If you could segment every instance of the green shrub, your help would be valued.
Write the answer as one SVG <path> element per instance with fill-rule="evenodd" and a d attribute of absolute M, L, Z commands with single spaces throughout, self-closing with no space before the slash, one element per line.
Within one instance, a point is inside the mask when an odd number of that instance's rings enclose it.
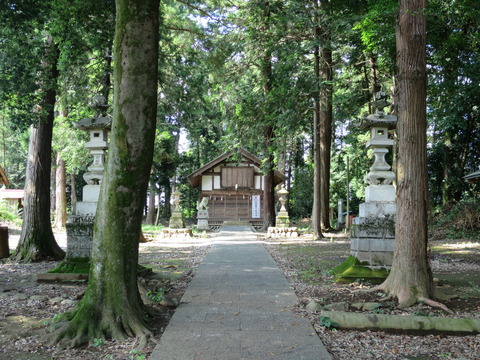
<path fill-rule="evenodd" d="M 10 222 L 15 224 L 16 225 L 21 225 L 22 220 L 17 210 L 8 205 L 7 201 L 3 200 L 0 200 L 0 221 L 3 222 Z"/>

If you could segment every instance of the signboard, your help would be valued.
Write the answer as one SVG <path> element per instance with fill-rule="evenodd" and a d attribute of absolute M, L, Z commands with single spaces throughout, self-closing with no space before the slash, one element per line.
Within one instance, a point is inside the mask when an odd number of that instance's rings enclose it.
<path fill-rule="evenodd" d="M 261 218 L 260 195 L 252 195 L 252 218 Z"/>

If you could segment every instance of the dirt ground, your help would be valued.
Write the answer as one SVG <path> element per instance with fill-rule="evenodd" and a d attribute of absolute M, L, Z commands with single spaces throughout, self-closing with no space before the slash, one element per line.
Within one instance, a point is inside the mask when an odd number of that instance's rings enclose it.
<path fill-rule="evenodd" d="M 365 292 L 357 290 L 372 288 L 371 284 L 359 282 L 351 284 L 336 284 L 328 270 L 345 260 L 349 252 L 349 240 L 343 233 L 331 233 L 322 241 L 314 241 L 307 236 L 289 240 L 279 240 L 265 239 L 265 245 L 294 288 L 300 300 L 294 308 L 295 312 L 310 319 L 315 329 L 334 359 L 480 359 L 480 336 L 461 336 L 389 334 L 382 332 L 339 330 L 323 326 L 318 314 L 304 308 L 312 300 L 326 305 L 341 302 L 366 302 L 379 301 L 379 292 Z M 18 264 L 4 258 L 0 263 L 0 359 L 69 359 L 76 360 L 97 359 L 146 360 L 155 346 L 152 341 L 147 348 L 137 349 L 135 339 L 122 342 L 96 340 L 92 345 L 76 349 L 60 350 L 48 344 L 45 337 L 54 327 L 53 318 L 75 305 L 81 297 L 86 287 L 85 282 L 40 283 L 36 282 L 36 275 L 54 268 L 59 263 Z M 444 302 L 455 314 L 451 315 L 425 305 L 418 305 L 406 310 L 397 310 L 395 302 L 390 301 L 375 309 L 376 313 L 480 318 L 480 242 L 470 239 L 463 239 L 452 241 L 433 239 L 431 243 L 431 264 L 439 287 L 449 294 L 456 294 L 457 298 Z M 159 310 L 159 316 L 152 320 L 156 340 L 160 339 L 162 333 L 175 310 L 154 303 L 160 299 L 154 295 L 165 293 L 170 297 L 179 300 L 211 243 L 209 236 L 183 240 L 158 240 L 140 245 L 140 263 L 153 269 L 155 276 L 141 279 L 141 287 L 151 292 L 151 296 L 144 299 Z M 56 233 L 57 240 L 61 246 L 66 246 L 64 233 Z M 13 230 L 11 248 L 17 235 Z"/>

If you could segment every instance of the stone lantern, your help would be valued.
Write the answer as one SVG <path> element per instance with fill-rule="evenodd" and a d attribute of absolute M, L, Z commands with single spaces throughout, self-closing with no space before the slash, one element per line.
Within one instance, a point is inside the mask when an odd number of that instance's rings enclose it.
<path fill-rule="evenodd" d="M 183 217 L 181 210 L 180 203 L 181 192 L 177 190 L 175 190 L 172 194 L 173 197 L 172 212 L 169 223 L 169 228 L 174 229 L 180 229 L 185 227 Z"/>
<path fill-rule="evenodd" d="M 385 158 L 395 141 L 388 136 L 389 130 L 395 129 L 397 118 L 393 115 L 386 115 L 382 109 L 388 105 L 385 92 L 376 92 L 374 105 L 376 109 L 375 113 L 363 118 L 360 124 L 360 129 L 370 131 L 371 138 L 366 145 L 368 149 L 372 149 L 374 160 L 369 172 L 365 178 L 367 185 L 365 192 L 365 203 L 360 204 L 358 217 L 353 220 L 351 235 L 351 253 L 359 260 L 373 266 L 390 266 L 393 261 L 395 216 L 396 212 L 396 190 L 392 184 L 395 179 L 395 175 Z"/>
<path fill-rule="evenodd" d="M 96 95 L 89 106 L 95 110 L 96 114 L 94 117 L 83 119 L 74 124 L 75 128 L 89 132 L 90 137 L 89 141 L 85 144 L 85 148 L 89 149 L 93 157 L 93 163 L 88 167 L 87 171 L 83 176 L 87 184 L 83 189 L 82 201 L 77 203 L 75 214 L 69 216 L 66 224 L 67 236 L 67 252 L 66 257 L 68 261 L 75 261 L 75 259 L 81 259 L 90 258 L 93 240 L 93 224 L 98 202 L 100 190 L 100 185 L 104 175 L 105 157 L 105 152 L 108 147 L 108 133 L 111 127 L 112 119 L 105 114 L 108 107 L 105 97 L 101 95 Z"/>
<path fill-rule="evenodd" d="M 97 111 L 95 117 L 83 119 L 74 124 L 75 128 L 83 130 L 88 132 L 90 136 L 90 140 L 85 144 L 85 148 L 88 149 L 93 157 L 93 163 L 88 167 L 87 171 L 83 176 L 87 184 L 83 189 L 83 201 L 77 204 L 77 215 L 95 215 L 100 189 L 100 184 L 104 174 L 105 166 L 105 157 L 108 146 L 108 133 L 111 127 L 111 118 L 104 115 L 109 105 L 105 104 L 106 99 L 102 95 L 98 95 L 93 98 L 92 104 L 89 106 Z"/>
<path fill-rule="evenodd" d="M 281 189 L 277 192 L 281 206 L 280 210 L 276 218 L 276 227 L 279 228 L 287 228 L 290 226 L 290 222 L 288 213 L 285 206 L 288 199 L 288 194 L 290 193 L 286 190 L 284 185 L 282 185 Z"/>

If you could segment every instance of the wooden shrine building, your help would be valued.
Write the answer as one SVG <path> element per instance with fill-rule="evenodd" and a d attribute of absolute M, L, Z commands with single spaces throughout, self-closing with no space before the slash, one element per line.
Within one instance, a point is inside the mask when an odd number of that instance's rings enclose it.
<path fill-rule="evenodd" d="M 260 170 L 262 161 L 257 157 L 242 148 L 237 152 L 229 151 L 216 158 L 190 175 L 187 179 L 194 188 L 200 187 L 199 202 L 206 204 L 208 208 L 208 224 L 213 225 L 220 225 L 225 221 L 248 221 L 255 225 L 263 224 L 263 217 L 264 177 Z M 274 171 L 274 187 L 284 181 L 286 177 L 278 171 Z"/>

